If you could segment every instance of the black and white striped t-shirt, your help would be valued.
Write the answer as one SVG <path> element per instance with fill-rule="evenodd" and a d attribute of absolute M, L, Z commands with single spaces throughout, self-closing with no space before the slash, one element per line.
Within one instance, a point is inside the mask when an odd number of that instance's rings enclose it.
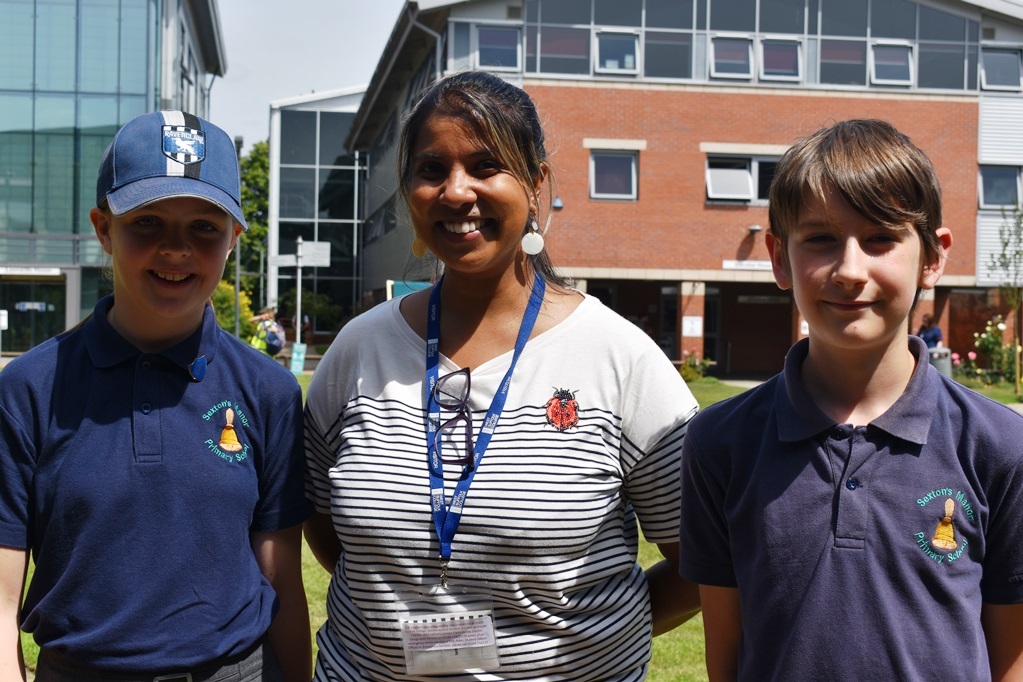
<path fill-rule="evenodd" d="M 472 484 L 454 543 L 449 573 L 451 580 L 487 586 L 492 592 L 501 666 L 497 670 L 445 676 L 446 680 L 642 680 L 651 655 L 650 607 L 645 577 L 636 562 L 639 524 L 650 542 L 677 542 L 679 515 L 679 457 L 686 426 L 698 405 L 664 353 L 642 331 L 589 296 L 566 320 L 529 341 L 516 367 L 504 412 Z M 328 622 L 318 635 L 317 680 L 408 680 L 401 648 L 395 593 L 439 578 L 438 543 L 432 523 L 424 422 L 425 342 L 404 322 L 395 299 L 355 319 L 344 328 L 319 365 L 309 389 L 306 420 L 307 492 L 319 512 L 330 513 L 344 549 L 328 592 Z M 510 352 L 473 369 L 470 401 L 476 434 L 512 356 Z M 560 431 L 548 422 L 546 405 L 560 389 L 571 393 L 577 404 L 578 425 Z M 459 471 L 445 466 L 448 500 Z M 440 376 L 458 368 L 441 356 Z"/>

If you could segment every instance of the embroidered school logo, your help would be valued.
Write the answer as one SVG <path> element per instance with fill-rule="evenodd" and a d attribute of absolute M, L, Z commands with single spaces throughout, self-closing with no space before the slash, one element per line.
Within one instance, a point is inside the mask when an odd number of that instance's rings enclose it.
<path fill-rule="evenodd" d="M 248 418 L 239 406 L 229 401 L 223 401 L 210 408 L 203 416 L 204 421 L 211 422 L 211 427 L 216 429 L 215 436 L 206 439 L 205 444 L 211 453 L 228 462 L 240 462 L 248 458 L 251 446 L 240 439 L 238 429 L 235 425 L 236 421 L 239 426 L 247 428 L 249 424 Z"/>
<path fill-rule="evenodd" d="M 933 521 L 935 525 L 915 533 L 916 544 L 929 558 L 938 563 L 949 565 L 961 558 L 969 545 L 968 539 L 961 530 L 975 520 L 973 509 L 966 495 L 961 491 L 955 491 L 951 488 L 943 488 L 930 491 L 916 501 L 919 506 L 935 513 L 926 516 Z"/>
<path fill-rule="evenodd" d="M 577 425 L 579 420 L 578 413 L 578 404 L 574 397 L 576 392 L 560 388 L 555 388 L 553 397 L 548 400 L 545 407 L 547 422 L 561 432 Z"/>
<path fill-rule="evenodd" d="M 185 126 L 165 125 L 163 129 L 163 153 L 170 158 L 183 164 L 190 164 L 202 162 L 205 158 L 205 132 Z"/>

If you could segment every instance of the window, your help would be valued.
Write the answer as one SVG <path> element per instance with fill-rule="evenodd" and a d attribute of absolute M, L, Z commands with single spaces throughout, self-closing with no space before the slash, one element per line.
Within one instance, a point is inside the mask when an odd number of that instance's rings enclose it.
<path fill-rule="evenodd" d="M 633 200 L 637 199 L 637 167 L 638 153 L 634 151 L 615 151 L 593 150 L 590 157 L 590 197 L 596 199 L 616 199 Z"/>
<path fill-rule="evenodd" d="M 822 20 L 821 33 L 825 35 L 837 36 L 866 37 L 867 31 L 868 0 L 821 0 L 821 14 Z"/>
<path fill-rule="evenodd" d="M 981 208 L 995 208 L 1014 207 L 1019 205 L 1020 189 L 1019 185 L 1020 169 L 1016 167 L 1002 166 L 980 166 L 980 188 L 979 192 Z"/>
<path fill-rule="evenodd" d="M 594 23 L 598 25 L 640 27 L 642 22 L 642 2 L 622 2 L 622 0 L 594 0 Z"/>
<path fill-rule="evenodd" d="M 917 21 L 916 17 L 918 4 L 909 0 L 885 0 L 882 8 L 879 2 L 874 2 L 870 16 L 870 30 L 872 38 L 879 38 L 898 39 L 910 41 L 916 39 Z M 963 40 L 962 32 L 957 39 Z"/>
<path fill-rule="evenodd" d="M 804 0 L 760 0 L 759 29 L 761 33 L 777 33 L 800 34 L 804 33 Z"/>
<path fill-rule="evenodd" d="M 982 64 L 981 77 L 982 87 L 986 89 L 1021 90 L 1021 71 L 1020 50 L 985 48 L 982 52 Z"/>
<path fill-rule="evenodd" d="M 964 90 L 964 77 L 966 73 L 965 65 L 964 44 L 930 43 L 919 43 L 918 48 L 918 62 L 917 87 Z"/>
<path fill-rule="evenodd" d="M 706 174 L 707 194 L 708 199 L 741 200 L 749 201 L 754 198 L 754 188 L 749 159 L 733 158 L 708 158 Z"/>
<path fill-rule="evenodd" d="M 767 39 L 762 41 L 760 46 L 761 50 L 760 77 L 766 80 L 783 80 L 798 81 L 801 77 L 801 66 L 800 43 L 795 41 L 773 40 Z"/>
<path fill-rule="evenodd" d="M 711 76 L 718 78 L 750 78 L 752 74 L 752 41 L 746 38 L 737 38 L 716 36 L 712 40 L 712 61 Z"/>
<path fill-rule="evenodd" d="M 647 27 L 688 29 L 693 27 L 693 0 L 646 0 L 645 6 Z"/>
<path fill-rule="evenodd" d="M 712 200 L 736 200 L 759 203 L 768 201 L 770 187 L 778 162 L 777 158 L 708 156 L 706 169 L 707 199 Z"/>
<path fill-rule="evenodd" d="M 644 72 L 646 77 L 657 78 L 692 78 L 692 36 L 687 33 L 672 33 L 652 32 L 648 31 L 645 36 Z"/>
<path fill-rule="evenodd" d="M 603 32 L 596 35 L 597 47 L 597 72 L 606 73 L 638 73 L 637 59 L 638 51 L 638 36 L 630 33 L 611 33 Z"/>
<path fill-rule="evenodd" d="M 585 74 L 590 73 L 590 29 L 565 28 L 544 26 L 540 34 L 540 71 L 548 73 Z"/>
<path fill-rule="evenodd" d="M 871 82 L 877 84 L 887 84 L 910 85 L 912 81 L 912 47 L 908 45 L 884 44 L 873 44 L 871 52 Z"/>
<path fill-rule="evenodd" d="M 520 34 L 518 28 L 490 27 L 477 27 L 477 62 L 479 67 L 497 70 L 519 70 L 520 66 L 519 52 L 520 42 Z"/>
<path fill-rule="evenodd" d="M 819 81 L 825 84 L 848 85 L 855 85 L 862 86 L 866 85 L 866 43 L 862 41 L 832 40 L 822 40 L 820 48 L 820 68 Z"/>
<path fill-rule="evenodd" d="M 757 0 L 714 0 L 710 5 L 710 29 L 716 31 L 751 32 L 755 30 L 756 8 Z"/>

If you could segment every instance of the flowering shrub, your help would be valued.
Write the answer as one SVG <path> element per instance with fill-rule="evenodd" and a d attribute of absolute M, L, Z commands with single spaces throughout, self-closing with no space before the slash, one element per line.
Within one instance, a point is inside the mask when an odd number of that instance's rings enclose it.
<path fill-rule="evenodd" d="M 959 353 L 953 352 L 951 355 L 953 378 L 963 384 L 971 387 L 978 388 L 988 383 L 987 380 L 988 376 L 984 370 L 977 366 L 978 353 L 970 350 L 966 355 L 965 360 Z"/>
<path fill-rule="evenodd" d="M 704 358 L 696 351 L 682 350 L 682 360 L 679 371 L 683 379 L 688 382 L 704 377 L 711 362 Z"/>
<path fill-rule="evenodd" d="M 974 333 L 974 344 L 984 361 L 982 368 L 978 364 L 978 354 L 971 351 L 967 356 L 967 361 L 961 363 L 960 376 L 977 379 L 989 385 L 1005 381 L 1014 382 L 1016 352 L 1011 342 L 1005 343 L 1003 334 L 1007 328 L 1002 315 L 997 315 L 987 323 L 983 332 Z M 952 362 L 955 366 L 955 357 Z"/>

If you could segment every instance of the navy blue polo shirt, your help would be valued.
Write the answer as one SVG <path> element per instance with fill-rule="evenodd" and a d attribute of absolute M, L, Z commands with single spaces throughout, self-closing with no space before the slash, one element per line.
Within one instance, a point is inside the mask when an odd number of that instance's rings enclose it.
<path fill-rule="evenodd" d="M 691 422 L 684 444 L 682 474 L 681 574 L 696 583 L 739 588 L 743 627 L 739 658 L 740 679 L 774 680 L 915 679 L 989 680 L 985 639 L 980 620 L 981 603 L 1014 604 L 1023 600 L 1023 416 L 942 376 L 928 364 L 924 341 L 910 336 L 909 345 L 918 362 L 904 395 L 885 413 L 863 428 L 838 424 L 816 407 L 799 378 L 809 342 L 799 341 L 787 355 L 784 372 L 757 388 L 704 410 Z"/>
<path fill-rule="evenodd" d="M 93 316 L 79 327 L 50 340 L 10 363 L 0 374 L 0 545 L 31 550 L 37 568 L 22 609 L 22 626 L 42 646 L 52 647 L 86 665 L 123 670 L 179 670 L 243 651 L 265 634 L 276 608 L 276 595 L 260 572 L 250 545 L 250 533 L 274 531 L 300 524 L 310 513 L 303 494 L 301 392 L 295 378 L 282 366 L 221 330 L 208 306 L 202 326 L 183 343 L 159 354 L 141 353 L 112 329 L 106 316 L 114 300 L 109 297 L 98 302 Z"/>

